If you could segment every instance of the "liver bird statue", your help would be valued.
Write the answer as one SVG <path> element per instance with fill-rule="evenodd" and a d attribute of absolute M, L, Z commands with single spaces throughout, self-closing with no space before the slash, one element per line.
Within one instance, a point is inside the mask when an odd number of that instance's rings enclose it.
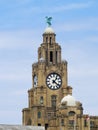
<path fill-rule="evenodd" d="M 45 19 L 46 17 L 46 22 L 48 25 L 49 26 L 53 25 L 51 23 L 52 17 L 50 17 L 46 16 Z"/>

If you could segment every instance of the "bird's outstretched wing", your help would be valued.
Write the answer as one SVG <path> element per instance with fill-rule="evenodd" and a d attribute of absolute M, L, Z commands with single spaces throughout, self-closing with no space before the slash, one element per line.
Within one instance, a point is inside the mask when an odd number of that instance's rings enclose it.
<path fill-rule="evenodd" d="M 46 16 L 45 19 L 46 17 L 46 21 L 49 27 L 50 25 L 51 27 L 51 23 L 52 17 L 50 17 Z"/>
<path fill-rule="evenodd" d="M 48 17 L 48 20 L 52 20 L 52 17 Z"/>
<path fill-rule="evenodd" d="M 48 20 L 52 20 L 52 17 L 45 16 L 47 17 L 44 17 Z"/>

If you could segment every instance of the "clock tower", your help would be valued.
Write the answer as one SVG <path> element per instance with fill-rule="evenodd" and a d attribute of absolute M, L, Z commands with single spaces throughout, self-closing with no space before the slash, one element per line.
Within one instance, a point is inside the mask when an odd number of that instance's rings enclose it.
<path fill-rule="evenodd" d="M 46 130 L 73 130 L 97 130 L 94 128 L 98 128 L 98 116 L 91 116 L 87 114 L 83 114 L 83 110 L 82 103 L 78 101 L 76 101 L 74 97 L 72 95 L 72 87 L 68 86 L 67 65 L 67 61 L 62 61 L 61 51 L 61 47 L 56 41 L 56 35 L 53 29 L 52 30 L 50 19 L 51 21 L 51 17 L 45 17 L 47 18 L 47 22 L 49 26 L 46 28 L 43 34 L 43 39 L 38 50 L 38 60 L 37 62 L 32 64 L 32 85 L 31 89 L 28 90 L 28 108 L 24 108 L 22 111 L 23 119 L 23 125 L 44 126 Z"/>
<path fill-rule="evenodd" d="M 56 110 L 57 106 L 61 101 L 61 99 L 65 96 L 69 94 L 71 95 L 72 93 L 72 88 L 69 86 L 67 86 L 67 61 L 62 61 L 61 51 L 61 47 L 56 41 L 56 35 L 54 31 L 51 26 L 48 26 L 45 30 L 43 34 L 43 41 L 39 48 L 38 49 L 38 62 L 32 64 L 32 87 L 29 91 L 28 89 L 28 97 L 29 101 L 28 108 L 24 108 L 23 111 L 23 124 L 26 125 L 33 125 L 44 126 L 47 128 L 49 125 L 49 119 L 56 116 Z"/>

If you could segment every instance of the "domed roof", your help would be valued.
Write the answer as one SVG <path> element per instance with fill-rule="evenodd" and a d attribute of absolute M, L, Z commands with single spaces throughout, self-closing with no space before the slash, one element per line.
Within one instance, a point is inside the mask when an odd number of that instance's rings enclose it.
<path fill-rule="evenodd" d="M 54 31 L 52 28 L 52 26 L 51 28 L 50 26 L 46 28 L 44 32 L 44 33 L 48 34 L 49 32 L 50 34 L 55 32 Z"/>
<path fill-rule="evenodd" d="M 67 103 L 67 106 L 76 106 L 76 102 L 74 97 L 70 95 L 65 96 L 61 101 L 61 104 Z"/>

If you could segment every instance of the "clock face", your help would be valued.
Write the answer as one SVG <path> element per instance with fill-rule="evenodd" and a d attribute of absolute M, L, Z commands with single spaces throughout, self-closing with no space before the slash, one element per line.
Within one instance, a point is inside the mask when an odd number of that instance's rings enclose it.
<path fill-rule="evenodd" d="M 51 73 L 47 76 L 46 81 L 46 83 L 49 89 L 56 90 L 60 88 L 62 83 L 62 80 L 60 75 L 56 73 Z"/>
<path fill-rule="evenodd" d="M 35 74 L 33 79 L 34 85 L 34 87 L 37 87 L 37 76 Z"/>

